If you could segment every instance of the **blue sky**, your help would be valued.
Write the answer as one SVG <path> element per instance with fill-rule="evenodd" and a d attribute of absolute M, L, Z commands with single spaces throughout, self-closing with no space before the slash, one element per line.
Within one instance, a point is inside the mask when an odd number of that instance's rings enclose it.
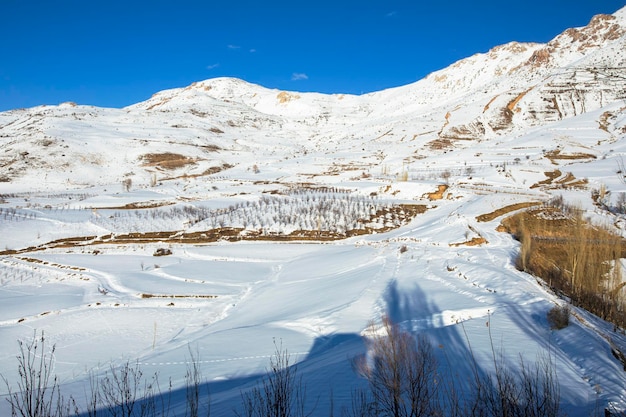
<path fill-rule="evenodd" d="M 411 83 L 460 59 L 510 41 L 547 42 L 566 28 L 586 25 L 592 16 L 599 13 L 613 13 L 626 4 L 624 0 L 529 0 L 523 1 L 403 0 L 369 1 L 317 0 L 313 2 L 283 1 L 104 0 L 0 0 L 0 111 L 43 104 L 57 104 L 67 101 L 107 107 L 121 107 L 147 99 L 155 92 L 168 88 L 183 87 L 196 81 L 223 76 L 236 77 L 271 88 L 300 91 L 359 94 Z"/>

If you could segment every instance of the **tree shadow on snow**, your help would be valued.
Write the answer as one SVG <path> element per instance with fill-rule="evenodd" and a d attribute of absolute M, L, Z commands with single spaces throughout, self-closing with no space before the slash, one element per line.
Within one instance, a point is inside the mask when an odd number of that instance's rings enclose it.
<path fill-rule="evenodd" d="M 362 335 L 355 333 L 337 333 L 316 338 L 305 358 L 291 357 L 289 362 L 295 366 L 303 388 L 306 394 L 305 409 L 312 411 L 311 415 L 341 415 L 342 407 L 350 408 L 354 390 L 367 389 L 367 382 L 356 373 L 353 367 L 353 360 L 364 353 L 366 348 Z M 471 353 L 459 325 L 446 325 L 436 318 L 440 316 L 441 311 L 416 284 L 408 290 L 399 288 L 397 282 L 392 281 L 384 294 L 385 312 L 389 319 L 403 330 L 415 335 L 424 333 L 432 344 L 437 358 L 440 372 L 457 379 L 457 387 L 469 386 L 471 377 L 477 370 L 471 359 Z M 243 413 L 242 406 L 242 394 L 260 385 L 266 377 L 265 373 L 244 376 L 206 382 L 199 387 L 201 395 L 200 404 L 202 410 L 208 397 L 211 402 L 211 416 L 231 416 Z M 186 416 L 186 389 L 173 390 L 170 399 L 170 416 Z M 285 352 L 289 353 L 289 345 L 284 345 Z M 164 386 L 166 381 L 160 381 Z M 267 369 L 270 365 L 268 358 Z M 86 413 L 81 416 L 89 417 Z"/>

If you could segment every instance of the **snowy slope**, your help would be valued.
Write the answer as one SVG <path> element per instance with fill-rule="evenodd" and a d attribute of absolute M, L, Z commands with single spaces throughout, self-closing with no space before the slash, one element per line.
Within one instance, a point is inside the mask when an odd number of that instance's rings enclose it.
<path fill-rule="evenodd" d="M 219 78 L 157 93 L 149 100 L 119 110 L 69 104 L 0 112 L 0 361 L 0 373 L 10 381 L 16 380 L 16 339 L 28 339 L 38 328 L 57 346 L 55 370 L 68 391 L 82 398 L 89 373 L 99 374 L 128 360 L 139 362 L 147 374 L 157 371 L 181 389 L 190 347 L 198 352 L 213 395 L 215 415 L 228 415 L 239 403 L 241 390 L 255 382 L 265 369 L 279 339 L 299 364 L 313 399 L 320 398 L 316 415 L 327 414 L 330 390 L 338 407 L 348 403 L 352 388 L 361 384 L 348 359 L 364 352 L 362 335 L 369 322 L 387 314 L 405 329 L 429 335 L 442 362 L 464 377 L 473 372 L 466 359 L 470 348 L 487 371 L 493 341 L 515 365 L 520 354 L 529 362 L 548 350 L 553 353 L 561 385 L 562 403 L 569 415 L 589 415 L 597 403 L 626 409 L 626 373 L 611 353 L 611 342 L 626 348 L 626 339 L 609 325 L 579 309 L 568 329 L 550 331 L 545 312 L 563 300 L 512 264 L 519 245 L 511 236 L 495 231 L 502 217 L 479 223 L 477 217 L 514 203 L 545 201 L 557 194 L 579 203 L 593 220 L 614 225 L 623 234 L 624 218 L 599 209 L 591 202 L 591 189 L 605 187 L 614 201 L 626 190 L 620 170 L 626 150 L 626 8 L 610 16 L 595 16 L 587 27 L 567 30 L 546 45 L 511 43 L 468 58 L 413 84 L 361 96 L 288 92 L 269 89 L 240 80 Z M 244 228 L 250 234 L 270 223 L 270 233 L 289 233 L 297 225 L 319 235 L 327 224 L 365 223 L 375 231 L 396 220 L 352 221 L 331 210 L 313 215 L 298 214 L 292 223 L 285 221 L 272 206 L 304 206 L 327 194 L 347 205 L 374 201 L 378 204 L 423 204 L 428 210 L 393 230 L 336 240 L 181 243 L 168 237 L 209 230 L 208 221 L 194 223 L 196 214 L 214 210 L 213 224 Z M 110 239 L 126 234 L 168 232 L 157 239 L 126 243 Z M 583 187 L 568 187 L 567 173 L 587 181 Z M 562 172 L 555 184 L 542 183 L 550 171 Z M 68 238 L 82 239 L 78 244 L 61 246 L 50 242 Z M 428 198 L 441 184 L 448 187 L 440 200 Z M 155 258 L 155 250 L 168 247 L 174 254 Z M 242 213 L 260 207 L 253 220 Z M 481 237 L 485 243 L 474 246 L 465 243 Z M 6 403 L 0 400 L 0 414 L 6 414 Z M 82 245 L 99 238 L 98 245 Z"/>

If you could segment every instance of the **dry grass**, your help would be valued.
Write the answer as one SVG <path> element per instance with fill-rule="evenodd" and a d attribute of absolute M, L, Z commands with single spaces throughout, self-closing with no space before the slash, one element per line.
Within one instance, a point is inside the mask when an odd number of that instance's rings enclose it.
<path fill-rule="evenodd" d="M 488 242 L 485 238 L 481 237 L 476 237 L 464 242 L 453 243 L 449 244 L 450 247 L 469 246 L 478 246 L 483 244 L 487 244 Z"/>
<path fill-rule="evenodd" d="M 612 113 L 608 111 L 605 111 L 600 117 L 598 121 L 599 126 L 597 127 L 602 130 L 610 134 L 609 130 L 610 122 L 608 121 L 616 116 Z"/>
<path fill-rule="evenodd" d="M 603 318 L 623 327 L 626 323 L 626 317 L 623 312 L 623 301 L 621 295 L 622 279 L 619 260 L 626 255 L 626 242 L 620 237 L 611 232 L 609 228 L 590 224 L 585 221 L 580 210 L 571 209 L 566 212 L 557 207 L 542 207 L 530 209 L 507 218 L 502 221 L 500 230 L 513 234 L 521 243 L 520 252 L 516 262 L 518 269 L 528 272 L 543 279 L 549 286 L 566 295 L 576 304 Z"/>
<path fill-rule="evenodd" d="M 438 187 L 437 191 L 431 193 L 427 193 L 423 196 L 425 197 L 432 201 L 439 200 L 443 199 L 444 195 L 448 188 L 448 185 L 442 184 L 437 186 Z"/>
<path fill-rule="evenodd" d="M 427 147 L 428 146 L 430 150 L 446 150 L 453 147 L 454 145 L 452 141 L 448 138 L 439 138 L 434 140 L 427 143 Z"/>
<path fill-rule="evenodd" d="M 525 202 L 521 203 L 518 203 L 503 207 L 492 212 L 480 215 L 475 218 L 479 222 L 486 222 L 491 221 L 503 215 L 510 213 L 510 212 L 522 209 L 527 208 L 541 204 L 542 203 L 536 202 Z"/>
<path fill-rule="evenodd" d="M 563 329 L 569 325 L 569 321 L 570 311 L 569 306 L 554 306 L 547 314 L 547 318 L 551 328 L 557 330 Z"/>
<path fill-rule="evenodd" d="M 591 159 L 596 159 L 595 155 L 587 153 L 573 153 L 567 154 L 561 153 L 560 148 L 555 150 L 549 151 L 544 154 L 545 157 L 549 159 L 554 165 L 559 164 L 555 161 L 560 160 L 568 160 Z"/>
<path fill-rule="evenodd" d="M 552 171 L 544 172 L 544 175 L 546 175 L 547 179 L 538 182 L 530 187 L 531 189 L 536 188 L 538 188 L 545 185 L 551 185 L 554 180 L 562 175 L 561 171 L 557 169 L 557 170 Z"/>
<path fill-rule="evenodd" d="M 532 90 L 532 86 L 531 88 L 519 94 L 512 100 L 507 104 L 507 109 L 511 111 L 511 112 L 519 110 L 520 109 L 516 109 L 516 106 L 527 93 Z"/>
<path fill-rule="evenodd" d="M 544 172 L 547 178 L 532 185 L 530 188 L 557 189 L 566 189 L 571 188 L 584 189 L 588 184 L 588 179 L 579 179 L 569 172 L 564 175 L 557 169 L 553 171 Z"/>
<path fill-rule="evenodd" d="M 194 159 L 183 155 L 174 153 L 167 152 L 165 153 L 152 153 L 143 155 L 141 158 L 144 162 L 144 166 L 152 166 L 163 169 L 169 170 L 181 168 L 188 165 L 194 164 L 197 162 Z"/>
<path fill-rule="evenodd" d="M 500 96 L 496 95 L 485 105 L 483 109 L 483 113 L 490 109 L 491 104 Z"/>
<path fill-rule="evenodd" d="M 235 166 L 227 163 L 225 163 L 220 166 L 214 166 L 209 168 L 205 170 L 201 173 L 195 174 L 185 174 L 177 176 L 171 177 L 162 178 L 162 181 L 166 181 L 180 179 L 184 179 L 197 178 L 205 176 L 213 175 L 220 172 L 234 167 Z"/>
<path fill-rule="evenodd" d="M 286 103 L 290 101 L 299 99 L 301 97 L 297 94 L 293 94 L 283 91 L 279 93 L 278 93 L 277 97 L 278 101 L 282 104 Z"/>

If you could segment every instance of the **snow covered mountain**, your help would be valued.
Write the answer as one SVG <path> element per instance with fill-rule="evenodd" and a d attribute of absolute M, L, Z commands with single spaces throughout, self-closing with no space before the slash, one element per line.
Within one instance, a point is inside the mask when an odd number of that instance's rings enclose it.
<path fill-rule="evenodd" d="M 467 58 L 409 85 L 359 96 L 278 91 L 230 78 L 212 79 L 157 93 L 148 100 L 119 110 L 70 103 L 0 112 L 0 328 L 0 373 L 14 379 L 15 340 L 30 337 L 33 329 L 42 329 L 57 346 L 57 370 L 68 389 L 79 393 L 90 372 L 101 373 L 103 363 L 119 364 L 130 358 L 172 377 L 176 387 L 182 383 L 188 346 L 198 347 L 218 409 L 230 411 L 241 390 L 257 379 L 273 350 L 271 338 L 280 338 L 297 357 L 316 394 L 326 398 L 332 380 L 336 402 L 347 402 L 356 378 L 346 357 L 362 352 L 361 335 L 369 321 L 387 313 L 407 328 L 428 334 L 461 372 L 473 372 L 457 353 L 470 343 L 479 360 L 492 354 L 484 329 L 487 320 L 505 352 L 534 360 L 536 353 L 554 349 L 564 404 L 570 415 L 588 415 L 598 402 L 626 409 L 626 374 L 610 349 L 626 345 L 626 337 L 580 309 L 569 328 L 555 333 L 547 328 L 544 313 L 560 299 L 530 275 L 516 270 L 512 262 L 519 245 L 510 235 L 496 231 L 500 216 L 479 222 L 478 217 L 517 203 L 542 202 L 559 195 L 583 208 L 590 219 L 611 224 L 624 235 L 624 216 L 600 209 L 591 198 L 592 190 L 602 189 L 612 205 L 626 192 L 622 170 L 626 146 L 626 7 L 611 15 L 594 16 L 586 27 L 567 30 L 546 44 L 509 43 Z M 281 211 L 268 196 L 286 196 L 298 207 L 330 190 L 343 207 L 360 204 L 358 212 L 388 210 L 387 205 L 419 205 L 425 208 L 411 222 L 391 212 L 379 223 L 341 217 L 341 208 L 315 215 Z M 296 224 L 310 232 L 304 243 L 262 241 L 226 242 L 227 236 L 211 240 L 207 235 L 210 228 L 240 228 L 251 235 L 268 223 L 272 234 L 291 234 Z M 354 228 L 349 238 L 321 245 L 318 238 L 328 222 Z M 156 259 L 151 255 L 166 245 L 174 254 Z M 263 207 L 253 220 L 244 213 L 251 207 Z M 297 218 L 290 225 L 282 216 Z"/>
<path fill-rule="evenodd" d="M 624 19 L 624 8 L 612 15 L 595 16 L 587 27 L 567 30 L 546 45 L 511 43 L 468 58 L 410 85 L 361 96 L 311 94 L 271 90 L 234 79 L 215 79 L 197 83 L 185 88 L 160 92 L 147 101 L 124 109 L 103 109 L 67 104 L 5 112 L 0 117 L 3 152 L 0 161 L 3 181 L 19 185 L 22 177 L 29 184 L 31 176 L 50 175 L 45 187 L 66 187 L 68 183 L 89 184 L 107 184 L 121 179 L 111 177 L 110 166 L 124 167 L 124 173 L 132 172 L 136 183 L 146 182 L 154 169 L 141 158 L 173 143 L 184 147 L 183 155 L 197 162 L 181 171 L 194 175 L 225 164 L 238 166 L 241 159 L 232 154 L 268 150 L 268 135 L 274 138 L 269 143 L 288 148 L 292 156 L 322 148 L 334 153 L 338 148 L 356 153 L 372 153 L 367 144 L 373 141 L 392 143 L 394 148 L 385 151 L 381 162 L 398 166 L 396 153 L 407 157 L 426 148 L 447 148 L 521 134 L 531 128 L 571 118 L 619 103 L 626 99 Z M 617 115 L 610 110 L 603 117 L 610 124 Z"/>

